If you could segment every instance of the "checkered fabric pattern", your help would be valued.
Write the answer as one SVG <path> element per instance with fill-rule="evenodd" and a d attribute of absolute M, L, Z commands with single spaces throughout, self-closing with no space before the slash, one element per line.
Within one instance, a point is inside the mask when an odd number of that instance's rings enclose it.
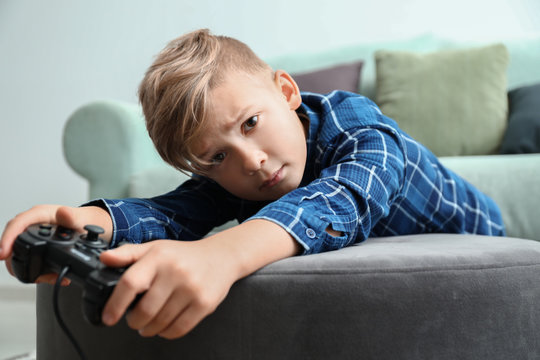
<path fill-rule="evenodd" d="M 497 205 L 488 197 L 451 171 L 445 168 L 430 151 L 403 132 L 394 121 L 383 115 L 372 101 L 360 95 L 341 91 L 336 91 L 326 94 L 302 93 L 303 103 L 298 111 L 300 117 L 309 118 L 308 160 L 300 187 L 271 203 L 247 201 L 234 197 L 211 180 L 201 177 L 194 177 L 170 193 L 150 199 L 101 200 L 93 203 L 108 209 L 113 219 L 115 232 L 113 246 L 123 240 L 138 243 L 160 238 L 188 240 L 202 238 L 214 227 L 234 218 L 242 221 L 248 219 L 264 219 L 277 223 L 285 229 L 302 245 L 305 254 L 337 249 L 372 237 L 436 232 L 441 233 L 468 233 L 492 235 L 504 235 L 504 225 Z M 327 231 L 328 227 L 338 231 L 341 236 L 332 236 Z"/>

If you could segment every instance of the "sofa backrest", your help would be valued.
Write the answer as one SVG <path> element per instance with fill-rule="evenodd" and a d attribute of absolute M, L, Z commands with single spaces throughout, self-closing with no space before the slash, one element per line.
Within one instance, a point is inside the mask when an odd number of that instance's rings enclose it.
<path fill-rule="evenodd" d="M 501 42 L 507 47 L 510 55 L 510 63 L 507 70 L 508 90 L 521 86 L 540 82 L 540 37 L 533 37 L 526 39 L 522 39 L 486 42 L 464 42 L 444 38 L 431 34 L 426 34 L 406 40 L 367 43 L 336 48 L 332 48 L 310 53 L 292 54 L 271 58 L 265 60 L 275 69 L 283 69 L 291 73 L 303 73 L 341 64 L 354 62 L 360 60 L 364 61 L 358 92 L 374 100 L 376 82 L 374 53 L 379 50 L 402 50 L 418 52 L 429 52 L 446 49 L 454 49 L 486 45 L 490 43 Z"/>

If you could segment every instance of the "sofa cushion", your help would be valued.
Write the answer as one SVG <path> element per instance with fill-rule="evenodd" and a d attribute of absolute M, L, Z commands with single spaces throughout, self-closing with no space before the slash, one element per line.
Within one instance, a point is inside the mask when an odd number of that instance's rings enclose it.
<path fill-rule="evenodd" d="M 356 61 L 358 62 L 347 63 L 303 73 L 294 74 L 292 75 L 299 87 L 301 91 L 306 91 L 320 93 L 327 93 L 336 90 L 343 90 L 351 92 L 358 92 L 363 61 Z"/>
<path fill-rule="evenodd" d="M 500 209 L 508 236 L 540 241 L 540 223 L 537 219 L 538 207 L 538 202 L 540 198 L 540 188 L 537 183 L 540 178 L 540 154 L 517 154 L 515 155 L 496 155 L 444 157 L 440 158 L 443 165 L 453 171 L 472 184 L 478 189 L 493 199 Z"/>
<path fill-rule="evenodd" d="M 508 50 L 501 43 L 490 46 L 439 51 L 430 53 L 420 53 L 396 51 L 379 51 L 375 54 L 377 77 L 376 101 L 384 113 L 398 122 L 401 127 L 412 136 L 424 144 L 438 156 L 490 154 L 496 153 L 500 145 L 506 126 L 507 107 L 506 92 L 506 71 L 509 60 Z"/>
<path fill-rule="evenodd" d="M 500 153 L 505 154 L 532 153 L 540 153 L 540 82 L 539 84 L 521 87 L 513 90 L 508 93 L 509 108 L 508 127 L 502 142 Z"/>

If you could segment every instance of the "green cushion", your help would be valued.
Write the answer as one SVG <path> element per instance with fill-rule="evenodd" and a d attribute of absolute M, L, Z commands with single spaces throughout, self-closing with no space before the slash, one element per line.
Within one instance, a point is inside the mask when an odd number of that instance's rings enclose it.
<path fill-rule="evenodd" d="M 376 100 L 383 113 L 397 121 L 402 129 L 421 142 L 439 156 L 475 155 L 496 153 L 506 128 L 507 105 L 506 90 L 506 71 L 509 61 L 508 51 L 504 45 L 497 44 L 484 47 L 423 53 L 396 51 L 379 51 L 375 54 L 377 82 Z"/>

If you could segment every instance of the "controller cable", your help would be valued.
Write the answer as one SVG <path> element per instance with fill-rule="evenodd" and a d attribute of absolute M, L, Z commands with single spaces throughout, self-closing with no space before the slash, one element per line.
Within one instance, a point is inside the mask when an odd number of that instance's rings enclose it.
<path fill-rule="evenodd" d="M 69 340 L 82 360 L 86 360 L 87 358 L 79 344 L 63 320 L 61 316 L 59 311 L 58 300 L 58 294 L 61 287 L 61 283 L 71 268 L 68 266 L 64 266 L 58 277 L 54 286 L 53 298 L 53 302 L 54 312 L 56 319 L 62 330 Z"/>

